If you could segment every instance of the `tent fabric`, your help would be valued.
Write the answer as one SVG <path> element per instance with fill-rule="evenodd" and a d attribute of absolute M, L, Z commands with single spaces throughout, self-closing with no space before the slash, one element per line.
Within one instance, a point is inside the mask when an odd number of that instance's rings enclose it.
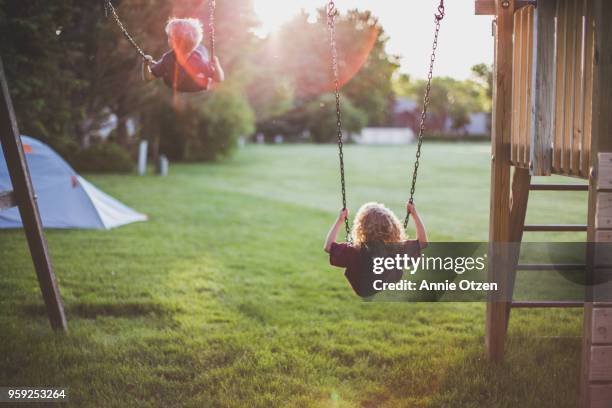
<path fill-rule="evenodd" d="M 44 228 L 71 229 L 109 229 L 135 222 L 147 220 L 147 216 L 136 211 L 126 206 L 100 190 L 77 174 L 58 154 L 45 144 L 28 136 L 22 136 L 22 141 L 39 208 Z M 17 208 L 0 211 L 0 228 L 22 228 L 22 222 Z M 3 155 L 0 155 L 0 191 L 12 190 L 6 162 Z"/>

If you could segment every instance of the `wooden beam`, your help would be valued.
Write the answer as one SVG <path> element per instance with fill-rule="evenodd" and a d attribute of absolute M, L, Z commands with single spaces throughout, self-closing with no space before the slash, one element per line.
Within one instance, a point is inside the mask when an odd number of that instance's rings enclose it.
<path fill-rule="evenodd" d="M 509 249 L 510 263 L 510 267 L 508 271 L 508 295 L 507 300 L 512 300 L 516 277 L 517 267 L 520 257 L 520 245 L 523 235 L 523 229 L 525 222 L 531 182 L 531 176 L 529 170 L 521 168 L 515 168 L 512 178 L 511 207 L 510 214 L 509 237 L 509 241 L 513 243 Z M 507 332 L 511 309 L 510 304 L 506 302 L 506 332 Z"/>
<path fill-rule="evenodd" d="M 612 99 L 612 23 L 612 2 L 608 0 L 592 0 L 593 20 L 586 23 L 592 26 L 594 34 L 594 54 L 593 71 L 591 144 L 590 149 L 590 163 L 591 169 L 598 169 L 601 153 L 612 153 L 612 117 L 609 113 L 609 104 Z M 594 348 L 593 344 L 594 310 L 598 307 L 591 303 L 586 303 L 584 313 L 581 395 L 581 402 L 583 407 L 607 407 L 612 405 L 612 394 L 609 389 L 600 389 L 596 394 L 590 381 L 600 378 L 608 378 L 607 370 L 610 363 L 610 356 L 609 349 Z M 591 171 L 588 213 L 588 242 L 594 242 L 601 237 L 601 232 L 595 228 L 596 218 L 596 207 L 599 194 L 597 172 Z M 595 252 L 592 245 L 588 245 L 587 262 L 587 282 L 593 283 L 597 277 L 598 270 L 594 268 L 595 258 Z M 591 300 L 594 294 L 593 285 L 587 285 L 587 299 Z"/>
<path fill-rule="evenodd" d="M 536 224 L 531 225 L 524 225 L 524 232 L 586 232 L 589 227 L 586 225 L 581 225 L 559 224 L 544 225 Z"/>
<path fill-rule="evenodd" d="M 502 6 L 501 1 L 497 3 L 497 22 L 495 30 L 495 56 L 493 100 L 491 183 L 489 242 L 490 242 L 488 280 L 498 283 L 499 293 L 489 296 L 487 304 L 485 339 L 488 357 L 493 361 L 501 361 L 503 357 L 507 323 L 508 291 L 508 266 L 509 252 L 506 245 L 495 245 L 499 243 L 508 243 L 510 236 L 509 226 L 510 216 L 510 146 L 512 110 L 513 37 L 514 15 L 514 0 L 509 0 L 506 7 Z"/>
<path fill-rule="evenodd" d="M 12 104 L 1 58 L 0 59 L 0 140 L 9 173 L 14 190 L 14 197 L 18 205 L 24 229 L 51 325 L 54 329 L 67 330 L 67 324 L 61 299 L 42 226 L 31 180 Z"/>
<path fill-rule="evenodd" d="M 11 208 L 16 206 L 16 203 L 14 195 L 12 191 L 2 191 L 4 192 L 0 192 L 0 211 L 6 209 Z"/>
<path fill-rule="evenodd" d="M 475 0 L 475 15 L 496 15 L 497 2 L 498 2 L 503 0 Z M 515 8 L 518 9 L 525 6 L 530 5 L 536 5 L 538 1 L 534 0 L 514 0 Z"/>
<path fill-rule="evenodd" d="M 581 191 L 588 192 L 589 186 L 585 184 L 533 184 L 529 187 L 531 191 Z"/>
<path fill-rule="evenodd" d="M 515 301 L 511 303 L 511 308 L 580 308 L 584 306 L 584 302 L 580 301 Z"/>
<path fill-rule="evenodd" d="M 541 0 L 535 12 L 536 18 L 534 41 L 535 59 L 534 63 L 536 68 L 534 78 L 535 95 L 533 99 L 531 108 L 532 120 L 530 160 L 530 169 L 533 176 L 547 176 L 551 174 L 552 162 L 552 138 L 554 130 L 554 81 L 550 80 L 555 76 L 555 26 L 556 4 L 555 0 Z"/>

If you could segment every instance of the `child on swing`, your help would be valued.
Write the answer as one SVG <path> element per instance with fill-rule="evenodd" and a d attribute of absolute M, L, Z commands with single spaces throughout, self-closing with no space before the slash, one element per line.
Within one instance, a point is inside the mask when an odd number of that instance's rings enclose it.
<path fill-rule="evenodd" d="M 351 235 L 354 243 L 336 243 L 337 235 L 348 216 L 348 210 L 343 208 L 332 226 L 327 236 L 324 249 L 330 256 L 330 264 L 337 267 L 345 268 L 345 276 L 351 285 L 356 294 L 362 297 L 371 296 L 378 292 L 373 287 L 374 280 L 379 279 L 389 282 L 398 282 L 402 276 L 402 271 L 388 271 L 381 275 L 375 275 L 372 270 L 372 256 L 393 256 L 398 253 L 405 253 L 412 257 L 418 257 L 420 253 L 428 244 L 426 231 L 414 204 L 408 202 L 407 210 L 414 221 L 416 229 L 416 240 L 407 240 L 404 230 L 399 220 L 391 210 L 379 203 L 366 203 L 360 208 L 355 217 L 353 228 Z"/>
<path fill-rule="evenodd" d="M 192 18 L 171 18 L 165 28 L 168 39 L 168 44 L 171 50 L 164 54 L 160 60 L 156 62 L 150 55 L 146 56 L 143 65 L 143 77 L 147 82 L 161 77 L 167 86 L 179 92 L 197 92 L 209 89 L 212 81 L 219 82 L 224 81 L 224 72 L 216 55 L 211 62 L 206 48 L 201 44 L 204 36 L 202 24 L 199 20 Z"/>

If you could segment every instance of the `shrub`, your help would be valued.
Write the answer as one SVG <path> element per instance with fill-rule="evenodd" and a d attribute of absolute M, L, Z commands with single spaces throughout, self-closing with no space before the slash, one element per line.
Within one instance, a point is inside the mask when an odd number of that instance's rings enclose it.
<path fill-rule="evenodd" d="M 83 150 L 78 153 L 75 160 L 75 166 L 78 171 L 91 172 L 110 172 L 127 173 L 132 171 L 134 167 L 132 160 L 128 152 L 115 143 L 100 143 Z"/>
<path fill-rule="evenodd" d="M 203 161 L 215 161 L 228 156 L 236 145 L 239 137 L 251 134 L 255 127 L 255 116 L 253 110 L 247 100 L 239 93 L 226 86 L 222 86 L 200 97 L 193 97 L 182 104 L 178 109 L 170 106 L 166 109 L 161 108 L 158 116 L 152 117 L 150 125 L 156 124 L 160 142 L 160 153 L 167 155 L 172 160 Z"/>

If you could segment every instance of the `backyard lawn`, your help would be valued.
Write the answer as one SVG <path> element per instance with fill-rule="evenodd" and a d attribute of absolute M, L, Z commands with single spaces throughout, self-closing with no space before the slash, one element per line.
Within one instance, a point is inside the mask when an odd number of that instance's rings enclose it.
<path fill-rule="evenodd" d="M 109 231 L 48 231 L 48 239 L 71 329 L 67 335 L 52 333 L 44 313 L 41 296 L 22 232 L 0 230 L 0 386 L 69 386 L 70 407 L 572 407 L 578 402 L 582 313 L 578 310 L 515 311 L 510 323 L 507 358 L 504 364 L 492 365 L 484 358 L 484 305 L 476 303 L 366 303 L 354 296 L 341 271 L 330 267 L 322 249 L 324 237 L 340 206 L 336 152 L 333 146 L 247 146 L 225 163 L 172 165 L 170 177 L 96 176 L 86 177 L 103 190 L 151 217 L 149 221 Z M 425 145 L 416 201 L 433 241 L 484 241 L 488 236 L 490 146 L 486 144 L 429 144 Z M 364 201 L 385 202 L 401 216 L 408 193 L 414 147 L 381 147 L 347 146 L 346 157 L 349 207 L 353 214 Z M 527 219 L 539 223 L 585 223 L 586 213 L 585 193 L 534 193 Z M 555 235 L 554 240 L 581 240 L 584 235 Z M 525 240 L 546 238 L 530 235 Z"/>

